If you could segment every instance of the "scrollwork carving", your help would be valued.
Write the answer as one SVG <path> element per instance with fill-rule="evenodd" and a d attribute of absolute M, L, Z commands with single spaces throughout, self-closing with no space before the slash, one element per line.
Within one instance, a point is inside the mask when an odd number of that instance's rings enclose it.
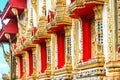
<path fill-rule="evenodd" d="M 28 13 L 27 9 L 24 10 L 25 16 L 26 17 L 25 21 L 20 19 L 18 12 L 19 11 L 15 8 L 12 8 L 12 13 L 13 11 L 14 15 L 16 15 L 18 23 L 19 32 L 20 36 L 23 36 L 24 33 L 25 35 L 27 23 L 28 21 L 27 22 L 28 18 L 27 13 Z"/>

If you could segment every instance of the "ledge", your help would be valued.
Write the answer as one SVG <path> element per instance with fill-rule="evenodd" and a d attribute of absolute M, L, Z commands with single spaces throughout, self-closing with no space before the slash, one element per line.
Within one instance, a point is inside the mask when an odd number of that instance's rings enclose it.
<path fill-rule="evenodd" d="M 38 74 L 37 77 L 39 79 L 50 79 L 51 75 L 51 71 L 46 70 L 46 72 Z"/>
<path fill-rule="evenodd" d="M 91 14 L 92 11 L 93 13 L 93 9 L 92 8 L 97 5 L 102 4 L 104 4 L 105 0 L 76 0 L 70 4 L 67 9 L 67 11 L 70 17 L 74 18 L 78 18 L 80 16 L 87 14 L 89 15 L 88 12 Z"/>
<path fill-rule="evenodd" d="M 98 67 L 96 68 L 95 68 L 83 70 L 79 72 L 74 73 L 74 77 L 77 79 L 83 78 L 87 77 L 86 78 L 88 77 L 99 76 L 105 76 L 106 74 L 106 69 L 105 71 L 104 67 Z"/>
<path fill-rule="evenodd" d="M 99 67 L 103 67 L 104 65 L 105 60 L 104 62 L 104 56 L 102 55 L 98 55 L 97 57 L 92 60 L 90 60 L 86 62 L 79 63 L 76 67 L 76 70 L 82 70 L 94 68 Z"/>
<path fill-rule="evenodd" d="M 54 70 L 55 77 L 56 76 L 67 74 L 72 74 L 72 68 L 71 64 L 67 64 L 69 65 L 63 67 L 63 68 L 56 70 Z"/>
<path fill-rule="evenodd" d="M 79 7 L 80 8 L 84 8 L 85 6 L 85 4 L 90 4 L 95 3 L 102 4 L 106 1 L 104 0 L 75 0 L 75 1 L 71 3 L 68 7 L 68 10 L 74 11 L 74 9 Z"/>
<path fill-rule="evenodd" d="M 106 62 L 106 67 L 109 68 L 120 68 L 120 61 L 111 61 L 107 63 Z"/>

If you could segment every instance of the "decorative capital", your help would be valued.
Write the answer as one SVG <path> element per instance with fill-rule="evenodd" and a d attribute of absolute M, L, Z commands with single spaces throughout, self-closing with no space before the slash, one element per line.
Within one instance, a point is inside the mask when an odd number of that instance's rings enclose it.
<path fill-rule="evenodd" d="M 95 19 L 97 20 L 102 19 L 102 16 L 103 12 L 102 14 L 103 10 L 103 5 L 97 5 L 99 6 L 95 6 L 93 9 L 95 14 Z"/>
<path fill-rule="evenodd" d="M 65 31 L 65 36 L 70 37 L 71 33 L 71 27 L 69 25 L 68 27 L 64 27 Z"/>

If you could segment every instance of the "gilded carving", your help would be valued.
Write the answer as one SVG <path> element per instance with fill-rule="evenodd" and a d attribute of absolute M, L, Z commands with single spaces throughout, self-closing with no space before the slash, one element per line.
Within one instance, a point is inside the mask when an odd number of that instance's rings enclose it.
<path fill-rule="evenodd" d="M 18 10 L 16 8 L 12 8 L 12 13 L 13 11 L 14 15 L 16 15 L 18 23 L 19 32 L 20 36 L 25 36 L 22 34 L 25 34 L 26 30 L 28 17 L 27 16 L 27 12 L 28 14 L 27 9 L 24 10 L 25 16 L 25 18 L 26 16 L 25 21 L 21 20 L 18 14 Z"/>
<path fill-rule="evenodd" d="M 56 3 L 56 9 L 55 18 L 56 24 L 61 24 L 59 23 L 71 25 L 72 20 L 68 15 L 66 11 L 66 0 L 57 0 Z"/>
<path fill-rule="evenodd" d="M 96 18 L 90 20 L 91 22 L 91 54 L 91 59 L 85 62 L 83 62 L 83 43 L 82 39 L 83 37 L 82 22 L 80 19 L 80 16 L 76 15 L 74 15 L 79 17 L 79 19 L 75 20 L 75 18 L 72 22 L 72 20 L 66 12 L 66 0 L 51 0 L 51 5 L 53 2 L 52 9 L 55 9 L 55 18 L 50 19 L 50 24 L 51 28 L 48 28 L 52 31 L 53 29 L 53 33 L 47 33 L 47 29 L 46 24 L 47 26 L 46 5 L 46 0 L 44 0 L 42 8 L 42 14 L 40 17 L 38 16 L 39 8 L 38 9 L 39 4 L 39 0 L 31 0 L 31 4 L 32 6 L 30 14 L 30 19 L 28 22 L 28 12 L 25 8 L 24 13 L 19 16 L 18 14 L 18 10 L 14 8 L 13 7 L 12 12 L 16 15 L 18 23 L 19 32 L 20 33 L 16 35 L 17 39 L 17 49 L 19 49 L 20 50 L 15 50 L 16 54 L 18 52 L 24 52 L 19 54 L 23 55 L 22 56 L 23 62 L 23 66 L 24 74 L 22 78 L 23 80 L 27 80 L 46 79 L 65 79 L 71 80 L 73 74 L 75 77 L 75 79 L 96 80 L 100 79 L 101 80 L 108 80 L 103 76 L 106 76 L 106 72 L 104 67 L 106 67 L 108 72 L 107 76 L 113 76 L 115 72 L 115 76 L 120 74 L 120 68 L 119 70 L 120 65 L 118 64 L 120 59 L 120 54 L 116 54 L 116 53 L 120 53 L 119 51 L 120 47 L 119 45 L 120 41 L 119 36 L 120 31 L 119 22 L 118 25 L 118 40 L 117 49 L 116 46 L 116 39 L 115 18 L 111 16 L 115 16 L 115 13 L 113 5 L 114 0 L 106 0 L 108 5 L 110 3 L 108 2 L 112 2 L 107 7 L 108 10 L 107 15 L 107 19 L 108 47 L 108 52 L 106 52 L 108 59 L 105 63 L 103 51 L 103 28 L 104 28 L 102 20 L 103 18 L 103 3 L 105 0 L 80 0 L 76 0 L 69 6 L 71 14 L 73 9 L 79 8 L 83 8 L 88 4 L 89 6 L 89 3 L 93 2 L 97 5 L 92 5 L 93 10 L 95 14 L 93 18 Z M 63 27 L 64 27 L 65 35 L 65 63 L 63 68 L 58 69 L 57 67 L 58 50 L 57 44 L 58 39 L 56 35 L 59 25 Z M 42 38 L 44 38 L 46 42 L 47 56 L 47 68 L 45 72 L 44 73 L 40 73 L 41 67 L 41 56 L 42 52 L 41 51 L 43 50 L 40 45 L 41 42 L 42 44 Z M 28 77 L 29 71 L 29 53 L 22 51 L 25 49 L 30 47 L 31 50 L 32 48 L 33 60 L 33 75 Z M 37 19 L 36 21 L 38 22 L 37 27 L 37 31 L 34 35 L 33 28 L 34 18 L 33 14 L 34 14 L 33 10 L 35 11 Z M 20 75 L 20 66 L 20 62 L 19 57 L 16 57 L 17 67 L 16 69 L 17 76 Z M 10 65 L 10 54 L 7 54 L 3 48 L 5 58 L 9 65 Z M 22 39 L 24 36 L 26 40 L 23 45 Z M 36 41 L 35 46 L 33 46 L 34 40 Z M 120 15 L 118 18 L 118 23 L 120 20 Z M 34 38 L 33 42 L 30 37 Z M 120 14 L 118 10 L 118 15 Z M 30 46 L 25 46 L 28 44 Z M 118 4 L 119 6 L 119 2 L 118 0 Z M 71 26 L 72 23 L 72 28 Z M 106 2 L 105 5 L 106 6 Z"/>
<path fill-rule="evenodd" d="M 107 11 L 108 17 L 107 17 L 108 19 L 107 23 L 108 21 L 108 29 L 107 27 L 108 31 L 107 29 L 108 33 L 108 54 L 109 52 L 108 57 L 108 63 L 110 61 L 114 61 L 115 59 L 115 55 L 114 54 L 116 53 L 115 48 L 114 44 L 115 46 L 115 37 L 114 39 L 115 35 L 114 29 L 115 31 L 114 26 L 115 23 L 114 22 L 114 17 L 110 17 L 114 15 L 114 11 L 112 10 L 115 10 L 110 7 L 113 5 L 108 5 L 107 3 Z M 112 56 L 112 54 L 113 54 L 113 55 Z"/>
<path fill-rule="evenodd" d="M 57 67 L 57 40 L 56 42 L 57 39 L 54 33 L 53 35 L 52 33 L 51 38 L 51 56 L 52 54 L 51 59 L 51 66 L 52 70 L 56 69 L 54 68 Z"/>
<path fill-rule="evenodd" d="M 103 53 L 103 31 L 102 18 L 102 13 L 103 9 L 102 11 L 103 5 L 99 5 L 94 7 L 95 19 L 95 31 L 96 35 L 95 33 L 96 37 L 96 40 L 95 38 L 96 44 L 96 56 L 98 52 L 99 53 Z"/>
<path fill-rule="evenodd" d="M 69 60 L 71 60 L 70 56 L 71 58 L 71 26 L 66 26 L 65 29 L 65 39 L 66 49 L 65 47 L 66 50 L 65 51 L 66 55 L 65 53 L 66 57 L 65 60 L 66 58 L 66 63 L 69 62 Z M 70 62 L 71 62 L 72 61 L 70 61 Z"/>
<path fill-rule="evenodd" d="M 31 2 L 32 6 L 36 13 L 37 15 L 38 13 L 38 1 L 40 0 L 31 0 Z"/>

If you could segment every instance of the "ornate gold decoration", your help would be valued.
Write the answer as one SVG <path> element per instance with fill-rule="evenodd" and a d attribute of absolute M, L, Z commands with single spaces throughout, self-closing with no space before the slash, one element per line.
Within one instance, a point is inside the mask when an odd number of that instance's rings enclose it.
<path fill-rule="evenodd" d="M 51 75 L 52 75 L 51 70 L 51 53 L 50 49 L 51 51 L 50 47 L 51 49 L 50 42 L 51 42 L 50 39 L 48 39 L 46 40 L 47 52 L 47 68 L 45 72 L 38 75 L 39 80 L 40 79 L 45 79 L 43 78 L 48 79 L 50 79 Z"/>
<path fill-rule="evenodd" d="M 72 33 L 73 35 L 72 36 L 73 36 L 73 43 L 74 43 L 74 66 L 73 67 L 76 67 L 76 65 L 80 62 L 80 60 L 82 60 L 82 49 L 79 48 L 81 44 L 82 45 L 82 30 L 79 31 L 79 28 L 81 29 L 82 28 L 81 25 L 79 24 L 80 20 L 77 19 L 72 19 L 72 28 L 73 28 L 73 31 L 72 31 L 73 33 Z M 79 35 L 80 32 L 81 36 Z M 81 37 L 79 40 L 79 37 Z M 79 44 L 79 43 L 81 43 Z M 78 36 L 79 36 L 79 37 Z M 80 40 L 80 41 L 79 41 Z"/>
<path fill-rule="evenodd" d="M 33 69 L 32 79 L 35 80 L 37 79 L 37 71 L 35 67 Z"/>
<path fill-rule="evenodd" d="M 21 21 L 19 16 L 18 11 L 16 8 L 12 8 L 12 13 L 13 11 L 14 15 L 16 15 L 18 23 L 19 33 L 22 37 L 23 35 L 24 34 L 26 30 L 27 20 L 27 15 L 25 15 L 26 19 L 26 21 Z M 25 14 L 27 14 L 27 9 L 24 10 Z"/>
<path fill-rule="evenodd" d="M 109 76 L 113 77 L 110 79 L 120 79 L 118 78 L 114 78 L 114 76 L 116 76 L 120 77 L 120 65 L 119 59 L 120 61 L 120 54 L 116 55 L 117 50 L 116 45 L 116 38 L 115 33 L 116 35 L 115 22 L 115 18 L 113 17 L 115 13 L 114 7 L 112 7 L 114 2 L 114 0 L 76 0 L 72 3 L 70 5 L 68 8 L 68 13 L 72 14 L 75 9 L 78 8 L 84 8 L 86 4 L 93 3 L 101 4 L 94 7 L 95 19 L 95 23 L 93 21 L 93 25 L 95 24 L 95 32 L 95 36 L 100 36 L 99 39 L 95 37 L 95 41 L 93 43 L 96 50 L 95 55 L 93 53 L 93 56 L 91 60 L 84 62 L 82 62 L 82 50 L 80 51 L 78 46 L 78 41 L 75 40 L 78 39 L 78 35 L 75 37 L 73 37 L 75 41 L 74 46 L 75 44 L 74 50 L 75 66 L 73 69 L 72 64 L 72 57 L 71 48 L 72 36 L 76 35 L 76 32 L 79 26 L 78 25 L 78 20 L 73 20 L 73 23 L 72 28 L 75 27 L 73 30 L 74 35 L 71 35 L 71 26 L 72 20 L 66 12 L 66 0 L 56 0 L 56 2 L 57 3 L 52 5 L 52 8 L 55 9 L 55 19 L 50 21 L 50 24 L 48 24 L 50 30 L 50 27 L 55 27 L 55 25 L 63 24 L 68 25 L 64 27 L 65 33 L 65 64 L 63 68 L 55 70 L 55 68 L 57 65 L 57 58 L 56 60 L 57 54 L 57 40 L 55 34 L 52 34 L 52 36 L 48 33 L 47 32 L 47 23 L 46 8 L 46 0 L 44 0 L 43 6 L 42 9 L 42 16 L 39 17 L 39 10 L 38 8 L 39 4 L 39 0 L 31 0 L 31 6 L 32 4 L 31 13 L 29 24 L 28 23 L 28 12 L 26 8 L 21 16 L 18 15 L 18 12 L 16 8 L 12 8 L 12 12 L 16 15 L 18 23 L 19 33 L 17 36 L 17 49 L 13 52 L 18 54 L 18 53 L 22 54 L 23 60 L 25 62 L 24 67 L 24 74 L 22 78 L 23 80 L 27 80 L 27 79 L 31 80 L 42 79 L 52 79 L 50 78 L 59 79 L 67 79 L 71 80 L 74 75 L 76 77 L 73 79 L 81 79 L 83 78 L 87 80 L 91 79 L 92 80 L 99 80 L 97 79 L 103 80 L 107 80 L 105 76 L 106 76 L 104 65 L 105 63 L 103 51 L 103 40 L 102 42 L 103 31 L 102 27 L 103 27 L 102 21 L 103 15 L 103 5 L 102 5 L 105 1 L 109 3 L 107 3 L 108 15 L 108 30 L 107 28 L 108 34 L 108 56 L 109 60 L 106 61 L 106 67 L 108 72 L 108 76 Z M 34 40 L 42 38 L 47 38 L 46 42 L 47 48 L 47 69 L 44 73 L 38 74 L 40 68 L 39 66 L 39 62 L 40 60 L 38 56 L 40 47 L 39 48 L 37 43 L 37 48 L 35 44 L 32 44 L 31 37 L 33 36 Z M 32 76 L 28 77 L 28 55 L 24 50 L 23 52 L 23 48 L 27 48 L 28 47 L 32 47 L 33 55 L 33 63 L 34 63 L 33 67 L 34 71 Z M 33 30 L 33 9 L 35 12 L 37 17 L 36 21 L 38 22 L 37 27 L 38 25 L 38 29 L 37 32 L 33 35 L 32 36 Z M 10 55 L 7 54 L 3 47 L 4 55 L 9 65 L 9 61 Z M 21 45 L 21 38 L 24 36 L 26 40 L 23 45 L 22 43 Z M 120 24 L 120 11 L 118 11 L 118 25 Z M 16 61 L 19 65 L 19 60 L 17 56 Z M 119 33 L 120 31 L 118 26 L 118 37 L 120 37 Z M 51 4 L 55 2 L 54 0 L 51 0 Z M 119 7 L 119 0 L 118 1 L 118 10 L 120 10 Z M 80 59 L 81 63 L 77 64 Z M 120 39 L 118 39 L 118 43 L 120 43 Z M 16 72 L 18 77 L 19 73 Z M 7 36 L 8 39 L 11 36 Z M 18 66 L 17 69 L 18 70 L 20 66 Z M 12 45 L 10 45 L 12 50 Z M 118 49 L 120 48 L 118 45 Z M 30 27 L 26 26 L 29 25 Z M 77 55 L 81 54 L 80 55 L 80 56 Z"/>
<path fill-rule="evenodd" d="M 49 39 L 46 40 L 47 52 L 47 67 L 46 74 L 49 78 L 51 75 L 51 44 L 50 46 L 51 40 Z"/>
<path fill-rule="evenodd" d="M 73 57 L 71 55 L 71 26 L 67 26 L 66 28 L 65 26 L 65 43 L 66 45 L 65 50 L 66 48 L 65 52 L 66 54 L 64 55 L 66 55 L 65 59 L 67 59 L 65 61 L 66 63 L 69 62 L 70 59 L 70 62 L 72 62 L 71 58 L 69 57 Z M 73 63 L 71 63 L 71 64 L 72 64 Z"/>
<path fill-rule="evenodd" d="M 36 13 L 37 15 L 38 11 L 38 4 L 39 0 L 31 0 L 31 2 L 32 6 Z"/>
<path fill-rule="evenodd" d="M 119 41 L 120 43 L 119 36 L 119 25 L 118 28 L 118 34 L 117 32 L 118 36 L 118 42 L 116 45 L 117 38 L 116 33 L 117 29 L 116 31 L 116 25 L 117 27 L 115 20 L 116 20 L 115 13 L 116 15 L 115 11 L 116 12 L 114 7 L 111 6 L 116 6 L 115 3 L 115 1 L 110 0 L 109 2 L 108 0 L 107 8 L 108 12 L 107 10 L 108 15 L 107 19 L 108 17 L 108 60 L 106 64 L 106 65 L 108 72 L 107 76 L 111 76 L 111 80 L 113 79 L 113 80 L 117 79 L 116 80 L 120 78 L 120 71 L 119 73 L 120 68 L 119 61 L 119 57 L 120 57 L 118 52 L 119 48 Z"/>
<path fill-rule="evenodd" d="M 102 7 L 104 6 L 101 5 L 96 6 L 94 7 L 95 17 L 95 27 L 96 37 L 97 35 L 96 40 L 96 55 L 99 53 L 103 54 L 103 30 L 102 17 L 102 11 L 103 13 Z"/>
<path fill-rule="evenodd" d="M 39 17 L 38 26 L 37 24 L 38 28 L 37 26 L 38 29 L 34 36 L 34 41 L 35 39 L 44 38 L 50 38 L 50 34 L 47 33 L 47 18 L 45 14 L 46 14 L 46 1 L 44 0 L 43 6 L 42 9 L 42 16 Z"/>
<path fill-rule="evenodd" d="M 108 17 L 107 16 L 108 19 L 107 21 L 108 23 L 107 27 L 108 26 L 107 30 L 108 32 L 107 31 L 108 35 L 108 58 L 107 62 L 111 61 L 115 61 L 116 57 L 116 38 L 115 34 L 116 36 L 115 27 L 115 21 L 114 12 L 115 12 L 113 7 L 110 6 L 115 6 L 113 4 L 114 2 L 113 1 L 109 1 L 107 5 L 107 11 Z M 112 3 L 112 5 L 109 5 L 109 3 Z"/>
<path fill-rule="evenodd" d="M 18 23 L 18 25 L 19 33 L 15 36 L 17 36 L 17 41 L 16 46 L 17 44 L 17 48 L 16 51 L 17 49 L 21 50 L 23 48 L 22 43 L 22 37 L 25 37 L 24 33 L 25 35 L 26 33 L 28 20 L 28 9 L 24 9 L 24 13 L 22 15 L 24 16 L 21 16 L 26 18 L 22 19 L 19 17 L 18 10 L 16 8 L 12 8 L 12 11 L 14 15 L 16 15 Z"/>
<path fill-rule="evenodd" d="M 67 15 L 66 10 L 66 1 L 64 0 L 57 0 L 56 3 L 56 8 L 55 19 L 55 23 L 56 25 L 61 24 L 66 24 L 70 26 L 66 26 L 65 26 L 64 30 L 65 28 L 65 45 L 66 43 L 65 47 L 66 45 L 65 50 L 66 48 L 65 53 L 65 66 L 62 68 L 54 71 L 54 76 L 55 74 L 54 78 L 57 79 L 59 75 L 60 76 L 61 76 L 65 79 L 72 79 L 72 74 L 71 76 L 72 70 L 72 65 L 71 50 L 71 28 L 70 24 L 71 26 L 72 21 L 70 17 Z M 51 27 L 53 27 L 52 25 Z"/>
<path fill-rule="evenodd" d="M 66 11 L 66 1 L 64 0 L 56 0 L 56 8 L 55 19 L 55 23 L 58 24 L 62 24 L 60 23 L 65 24 L 71 25 L 72 20 L 71 19 L 68 15 Z"/>
<path fill-rule="evenodd" d="M 85 6 L 85 4 L 93 3 L 97 3 L 102 4 L 107 0 L 75 0 L 73 3 L 68 6 L 67 11 L 69 14 L 73 14 L 73 10 L 75 10 L 77 8 L 84 8 Z"/>
<path fill-rule="evenodd" d="M 25 71 L 22 78 L 22 80 L 28 80 L 26 79 L 27 75 Z"/>
<path fill-rule="evenodd" d="M 51 68 L 53 75 L 54 73 L 53 72 L 55 68 L 57 65 L 57 42 L 56 35 L 55 34 L 51 34 Z"/>

